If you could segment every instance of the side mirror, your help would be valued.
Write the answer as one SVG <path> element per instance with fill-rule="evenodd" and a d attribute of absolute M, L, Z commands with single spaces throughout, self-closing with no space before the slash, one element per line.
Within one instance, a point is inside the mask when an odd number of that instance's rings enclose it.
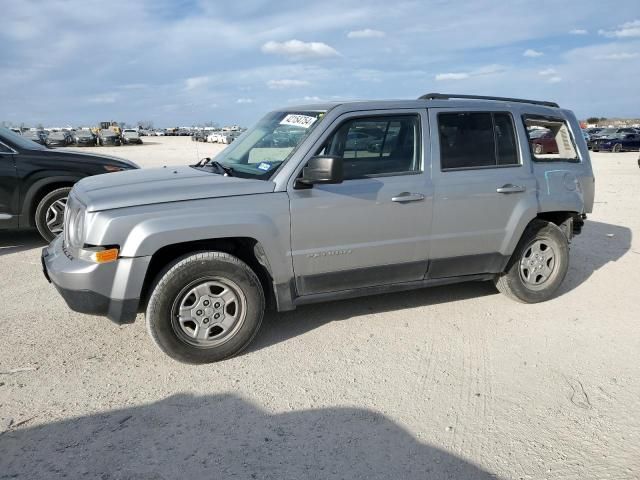
<path fill-rule="evenodd" d="M 297 181 L 303 185 L 326 184 L 338 184 L 343 182 L 343 159 L 340 157 L 326 156 L 315 156 L 310 159 L 302 171 L 302 175 Z"/>

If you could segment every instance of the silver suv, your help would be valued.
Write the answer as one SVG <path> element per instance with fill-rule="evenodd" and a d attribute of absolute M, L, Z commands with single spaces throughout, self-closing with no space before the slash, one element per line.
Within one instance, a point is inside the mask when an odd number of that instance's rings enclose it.
<path fill-rule="evenodd" d="M 568 271 L 570 238 L 579 233 L 594 202 L 594 180 L 588 150 L 575 115 L 553 103 L 508 98 L 429 94 L 413 101 L 368 101 L 300 106 L 271 112 L 214 159 L 205 159 L 196 165 L 131 171 L 85 178 L 74 186 L 68 201 L 64 232 L 42 251 L 44 272 L 74 311 L 106 316 L 118 323 L 130 323 L 144 310 L 150 336 L 165 353 L 182 362 L 203 363 L 224 359 L 243 350 L 257 333 L 266 307 L 286 311 L 308 303 L 467 281 L 493 281 L 499 290 L 519 302 L 532 303 L 552 298 Z M 556 153 L 534 153 L 530 133 L 539 128 L 551 131 Z"/>

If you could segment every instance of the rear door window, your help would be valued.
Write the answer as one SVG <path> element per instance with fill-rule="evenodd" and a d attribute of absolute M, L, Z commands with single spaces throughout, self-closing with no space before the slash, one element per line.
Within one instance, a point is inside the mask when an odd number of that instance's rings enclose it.
<path fill-rule="evenodd" d="M 453 170 L 520 165 L 513 119 L 508 112 L 452 112 L 438 114 L 438 125 L 440 148 L 441 170 Z"/>

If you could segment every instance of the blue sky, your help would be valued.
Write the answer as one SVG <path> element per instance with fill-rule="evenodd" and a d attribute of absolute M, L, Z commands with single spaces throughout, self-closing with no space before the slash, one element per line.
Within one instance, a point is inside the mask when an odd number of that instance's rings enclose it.
<path fill-rule="evenodd" d="M 55 1 L 1 0 L 4 26 L 0 30 L 0 121 L 63 125 L 93 124 L 102 120 L 135 121 L 152 119 L 156 126 L 189 125 L 207 122 L 251 124 L 268 110 L 294 104 L 348 99 L 413 98 L 431 91 L 510 96 L 555 100 L 580 116 L 640 116 L 640 11 L 637 0 L 615 0 L 615 8 L 602 0 L 524 1 L 375 1 L 327 0 L 314 2 L 249 0 L 239 2 L 150 0 L 95 2 L 84 0 Z"/>

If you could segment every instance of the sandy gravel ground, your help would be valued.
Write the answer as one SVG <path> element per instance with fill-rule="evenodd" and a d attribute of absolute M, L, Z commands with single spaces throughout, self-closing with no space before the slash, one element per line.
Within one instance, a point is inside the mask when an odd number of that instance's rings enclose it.
<path fill-rule="evenodd" d="M 242 356 L 217 364 L 197 367 L 178 364 L 161 354 L 147 337 L 141 317 L 133 326 L 117 327 L 105 319 L 72 313 L 40 273 L 41 242 L 33 232 L 0 232 L 0 478 L 53 478 L 150 479 L 215 478 L 299 479 L 312 478 L 411 479 L 415 478 L 612 479 L 638 478 L 640 474 L 640 239 L 640 173 L 634 153 L 592 155 L 597 177 L 597 205 L 582 234 L 572 244 L 570 270 L 558 298 L 540 305 L 520 305 L 498 294 L 489 283 L 473 283 L 302 307 L 293 312 L 269 315 L 258 337 Z M 193 162 L 219 148 L 181 138 L 152 138 L 147 145 L 101 149 L 131 159 L 144 166 Z"/>

